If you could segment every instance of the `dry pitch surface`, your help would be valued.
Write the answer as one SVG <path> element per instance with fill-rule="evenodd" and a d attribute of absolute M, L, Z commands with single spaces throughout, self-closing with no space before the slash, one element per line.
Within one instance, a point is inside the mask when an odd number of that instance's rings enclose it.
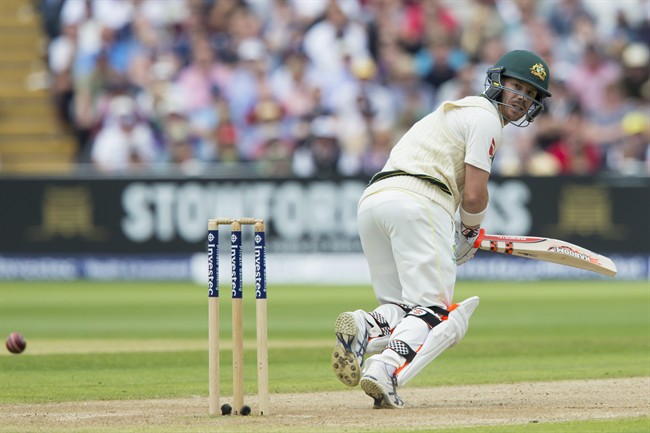
<path fill-rule="evenodd" d="M 252 416 L 207 416 L 207 397 L 179 399 L 99 401 L 90 401 L 47 404 L 0 404 L 0 431 L 9 432 L 120 430 L 186 432 L 209 431 L 232 432 L 270 432 L 304 431 L 329 432 L 394 431 L 436 429 L 465 426 L 520 424 L 650 416 L 650 377 L 615 379 L 524 383 L 497 385 L 454 386 L 433 388 L 405 388 L 400 392 L 409 407 L 401 410 L 374 410 L 368 397 L 359 389 L 336 392 L 317 392 L 306 394 L 272 394 L 271 399 L 271 415 L 255 416 L 256 396 L 248 396 L 246 401 L 253 409 Z"/>

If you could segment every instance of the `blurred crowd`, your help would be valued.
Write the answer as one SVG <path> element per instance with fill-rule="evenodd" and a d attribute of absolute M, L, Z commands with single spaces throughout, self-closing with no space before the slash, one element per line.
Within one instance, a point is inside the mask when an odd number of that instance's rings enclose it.
<path fill-rule="evenodd" d="M 648 0 L 308 0 L 37 0 L 49 42 L 48 55 L 53 100 L 62 123 L 74 133 L 79 145 L 79 159 L 107 172 L 162 168 L 172 163 L 190 173 L 211 165 L 245 163 L 261 175 L 292 175 L 308 177 L 371 175 L 382 167 L 393 144 L 415 122 L 434 109 L 441 101 L 483 93 L 486 69 L 509 49 L 528 49 L 542 56 L 550 66 L 552 98 L 547 101 L 544 112 L 529 128 L 506 127 L 504 141 L 494 160 L 494 174 L 546 176 L 605 173 L 650 175 L 650 4 Z"/>

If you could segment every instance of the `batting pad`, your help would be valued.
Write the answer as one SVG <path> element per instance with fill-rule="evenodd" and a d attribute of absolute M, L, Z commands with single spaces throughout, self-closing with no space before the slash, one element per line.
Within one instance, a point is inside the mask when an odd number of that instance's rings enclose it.
<path fill-rule="evenodd" d="M 366 354 L 369 355 L 382 353 L 386 348 L 390 340 L 390 334 L 385 336 L 379 337 L 369 340 L 366 350 Z"/>
<path fill-rule="evenodd" d="M 430 330 L 424 342 L 418 351 L 412 362 L 408 363 L 397 369 L 395 376 L 396 377 L 398 386 L 403 386 L 416 375 L 445 350 L 460 342 L 466 333 L 469 325 L 469 320 L 479 303 L 479 297 L 474 296 L 459 303 L 457 307 L 449 313 L 448 319 L 444 321 Z"/>

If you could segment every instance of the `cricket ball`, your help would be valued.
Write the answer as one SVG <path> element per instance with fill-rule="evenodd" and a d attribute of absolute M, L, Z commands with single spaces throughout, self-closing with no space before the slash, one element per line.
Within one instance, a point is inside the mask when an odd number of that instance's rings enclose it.
<path fill-rule="evenodd" d="M 18 354 L 22 353 L 25 349 L 27 344 L 25 339 L 20 333 L 16 332 L 12 332 L 6 339 L 6 346 L 9 351 L 14 354 Z"/>

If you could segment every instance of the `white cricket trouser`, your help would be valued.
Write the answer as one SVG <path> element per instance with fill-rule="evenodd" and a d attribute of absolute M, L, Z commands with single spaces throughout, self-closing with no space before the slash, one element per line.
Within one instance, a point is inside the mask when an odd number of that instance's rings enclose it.
<path fill-rule="evenodd" d="M 405 304 L 410 307 L 421 306 L 427 307 L 434 306 L 448 308 L 452 303 L 456 274 L 453 249 L 454 241 L 454 222 L 452 217 L 438 204 L 424 196 L 401 189 L 388 188 L 363 198 L 358 206 L 358 221 L 361 243 L 368 263 L 372 285 L 379 304 Z"/>

